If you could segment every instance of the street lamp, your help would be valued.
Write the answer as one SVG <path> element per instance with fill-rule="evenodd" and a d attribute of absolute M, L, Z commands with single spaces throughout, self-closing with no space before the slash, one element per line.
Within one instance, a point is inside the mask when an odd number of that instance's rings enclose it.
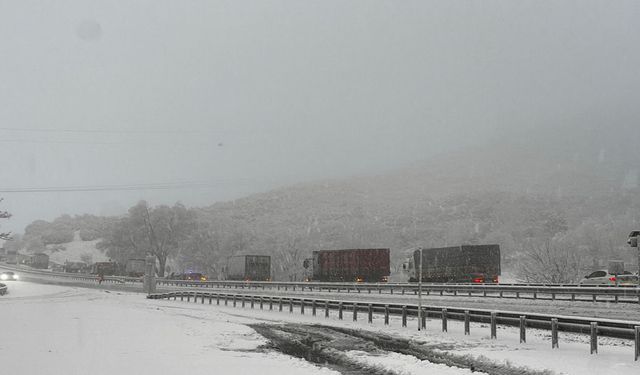
<path fill-rule="evenodd" d="M 418 247 L 419 255 L 419 267 L 418 290 L 418 331 L 422 330 L 422 290 L 423 268 L 423 247 Z"/>

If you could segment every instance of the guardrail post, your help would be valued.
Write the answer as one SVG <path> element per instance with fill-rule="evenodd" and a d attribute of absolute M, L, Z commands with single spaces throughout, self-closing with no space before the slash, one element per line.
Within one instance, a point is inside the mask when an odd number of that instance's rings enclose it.
<path fill-rule="evenodd" d="M 526 343 L 526 316 L 520 316 L 520 343 Z"/>
<path fill-rule="evenodd" d="M 338 311 L 338 319 L 341 320 L 343 319 L 343 302 L 339 302 Z"/>
<path fill-rule="evenodd" d="M 212 304 L 212 300 L 213 296 L 211 295 L 209 295 L 209 304 L 211 305 Z"/>
<path fill-rule="evenodd" d="M 205 298 L 204 292 L 201 296 L 201 304 L 204 304 Z"/>
<path fill-rule="evenodd" d="M 552 349 L 555 348 L 559 348 L 558 337 L 558 320 L 557 318 L 553 318 L 551 319 L 552 339 Z"/>
<path fill-rule="evenodd" d="M 571 296 L 571 300 L 574 301 L 575 301 L 575 293 L 572 293 Z"/>
<path fill-rule="evenodd" d="M 499 297 L 502 298 L 503 298 L 503 293 L 502 289 L 499 293 Z"/>
<path fill-rule="evenodd" d="M 408 306 L 404 305 L 402 307 L 402 327 L 406 327 L 407 325 L 407 307 Z"/>
<path fill-rule="evenodd" d="M 198 303 L 197 302 L 198 293 L 196 292 L 192 293 L 194 294 L 194 303 Z"/>
<path fill-rule="evenodd" d="M 184 301 L 184 295 L 182 294 L 179 296 L 181 297 L 181 301 Z"/>
<path fill-rule="evenodd" d="M 245 303 L 246 297 L 244 296 L 241 297 L 242 304 L 242 308 L 246 307 L 245 306 Z"/>
<path fill-rule="evenodd" d="M 387 304 L 385 305 L 384 316 L 384 323 L 385 325 L 389 325 L 389 305 Z"/>
<path fill-rule="evenodd" d="M 268 297 L 269 299 L 269 310 L 272 311 L 273 309 L 273 297 Z"/>
<path fill-rule="evenodd" d="M 283 310 L 283 303 L 282 298 L 279 298 L 279 311 L 282 312 Z"/>
<path fill-rule="evenodd" d="M 596 294 L 593 294 L 592 297 L 592 302 L 595 303 L 597 302 Z"/>
<path fill-rule="evenodd" d="M 618 301 L 619 299 L 619 297 L 620 296 L 616 295 L 614 297 L 614 302 L 616 303 L 620 302 Z"/>
<path fill-rule="evenodd" d="M 220 305 L 220 295 L 218 294 L 216 294 L 216 305 Z"/>
<path fill-rule="evenodd" d="M 640 357 L 640 326 L 636 326 L 634 327 L 635 339 L 635 355 L 634 360 L 637 361 Z"/>
<path fill-rule="evenodd" d="M 597 322 L 591 322 L 590 325 L 590 354 L 593 354 L 598 352 L 598 339 L 597 334 L 598 326 Z"/>
<path fill-rule="evenodd" d="M 491 312 L 491 320 L 490 325 L 491 333 L 490 335 L 491 339 L 496 339 L 497 337 L 497 330 L 496 326 L 497 320 L 497 316 L 496 312 Z"/>
<path fill-rule="evenodd" d="M 312 300 L 312 316 L 316 316 L 316 300 L 314 300 L 316 299 Z"/>
<path fill-rule="evenodd" d="M 448 331 L 447 322 L 447 309 L 445 308 L 446 309 L 442 309 L 442 330 L 443 332 L 447 332 Z"/>
<path fill-rule="evenodd" d="M 405 290 L 403 287 L 401 290 L 402 293 L 400 294 L 404 295 L 405 294 Z"/>
<path fill-rule="evenodd" d="M 224 295 L 224 305 L 227 306 L 228 306 L 228 295 Z"/>
<path fill-rule="evenodd" d="M 516 298 L 519 299 L 520 297 L 520 292 L 516 292 Z"/>
<path fill-rule="evenodd" d="M 328 318 L 329 316 L 329 301 L 325 301 L 325 318 Z"/>
<path fill-rule="evenodd" d="M 373 321 L 373 306 L 374 305 L 370 304 L 368 306 L 368 323 L 372 323 Z"/>
<path fill-rule="evenodd" d="M 552 300 L 555 300 L 556 298 L 556 294 L 554 293 L 552 293 Z"/>
<path fill-rule="evenodd" d="M 426 329 L 426 321 L 427 313 L 426 309 L 423 309 L 421 315 L 421 329 Z"/>
<path fill-rule="evenodd" d="M 233 298 L 233 306 L 235 309 L 237 301 L 236 300 L 236 295 L 234 295 Z"/>
<path fill-rule="evenodd" d="M 177 298 L 177 296 L 175 293 L 173 296 L 173 297 L 174 302 Z"/>
<path fill-rule="evenodd" d="M 259 297 L 260 305 L 260 309 L 263 310 L 264 306 L 264 301 L 263 297 Z"/>
<path fill-rule="evenodd" d="M 289 312 L 292 313 L 293 313 L 293 300 L 291 299 L 289 299 Z"/>
<path fill-rule="evenodd" d="M 469 310 L 465 310 L 464 313 L 464 334 L 466 335 L 470 335 L 470 314 Z"/>
<path fill-rule="evenodd" d="M 358 307 L 357 303 L 354 303 L 353 306 L 353 321 L 357 321 L 357 317 Z"/>
<path fill-rule="evenodd" d="M 300 307 L 301 305 L 300 311 L 301 315 L 304 315 L 305 313 L 305 305 L 304 300 L 301 300 L 301 302 Z"/>
<path fill-rule="evenodd" d="M 251 308 L 252 310 L 254 307 L 254 301 L 255 297 L 253 296 L 252 295 L 250 300 Z"/>

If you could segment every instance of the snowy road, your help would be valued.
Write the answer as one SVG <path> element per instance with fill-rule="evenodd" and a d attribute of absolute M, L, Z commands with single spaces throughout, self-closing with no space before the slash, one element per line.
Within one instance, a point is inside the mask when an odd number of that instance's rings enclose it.
<path fill-rule="evenodd" d="M 560 350 L 551 350 L 547 332 L 529 330 L 527 344 L 519 344 L 517 329 L 500 328 L 498 340 L 488 340 L 488 327 L 472 323 L 471 336 L 463 336 L 461 324 L 451 322 L 449 333 L 439 332 L 439 320 L 429 320 L 426 332 L 419 332 L 410 328 L 401 328 L 397 318 L 393 318 L 390 327 L 384 327 L 379 319 L 372 325 L 362 322 L 338 321 L 334 315 L 329 319 L 304 315 L 162 300 L 148 300 L 138 293 L 69 286 L 57 286 L 19 282 L 10 284 L 10 294 L 0 297 L 0 321 L 2 325 L 2 340 L 0 344 L 0 365 L 9 374 L 145 374 L 172 373 L 207 374 L 215 373 L 306 374 L 335 373 L 348 370 L 354 374 L 377 372 L 383 374 L 470 374 L 469 369 L 448 366 L 427 360 L 440 358 L 442 354 L 461 367 L 467 357 L 472 364 L 487 362 L 492 374 L 504 374 L 523 366 L 527 367 L 521 374 L 534 374 L 543 369 L 569 374 L 636 372 L 639 364 L 634 362 L 630 343 L 623 340 L 601 340 L 600 355 L 590 356 L 586 336 L 562 334 Z M 337 355 L 326 360 L 326 368 L 296 357 L 318 352 Z M 383 334 L 395 337 L 393 346 L 388 348 L 375 339 Z M 306 353 L 291 353 L 286 349 L 291 348 L 310 348 Z M 269 342 L 256 329 L 271 340 L 270 346 L 263 346 Z M 410 320 L 409 327 L 416 327 L 416 321 Z"/>

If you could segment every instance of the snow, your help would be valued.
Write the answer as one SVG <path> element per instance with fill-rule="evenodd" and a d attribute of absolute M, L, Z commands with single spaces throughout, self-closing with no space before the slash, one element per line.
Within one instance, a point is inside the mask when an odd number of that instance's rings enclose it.
<path fill-rule="evenodd" d="M 372 364 L 379 368 L 389 371 L 393 371 L 401 375 L 408 375 L 419 374 L 430 375 L 434 374 L 443 375 L 460 375 L 467 374 L 482 375 L 486 373 L 472 372 L 471 370 L 454 368 L 444 365 L 431 363 L 427 361 L 422 361 L 412 356 L 396 353 L 388 353 L 383 356 L 377 355 L 373 355 L 369 353 L 361 351 L 350 351 L 345 354 L 350 358 L 364 364 Z"/>
<path fill-rule="evenodd" d="M 248 305 L 244 308 L 214 304 L 145 299 L 143 294 L 66 286 L 43 285 L 24 282 L 9 283 L 9 294 L 0 298 L 0 322 L 15 322 L 3 325 L 0 358 L 2 369 L 9 373 L 43 373 L 41 368 L 48 368 L 47 374 L 86 374 L 88 368 L 92 374 L 134 373 L 139 374 L 175 373 L 203 374 L 217 373 L 304 374 L 329 374 L 337 372 L 274 351 L 260 348 L 266 340 L 245 324 L 291 322 L 321 324 L 366 330 L 408 338 L 456 355 L 467 355 L 513 366 L 552 371 L 562 374 L 609 374 L 625 372 L 635 373 L 640 363 L 633 361 L 633 346 L 629 340 L 600 338 L 599 355 L 590 355 L 587 335 L 560 333 L 560 348 L 552 350 L 548 331 L 527 329 L 527 343 L 519 344 L 518 328 L 499 327 L 497 340 L 489 339 L 489 327 L 485 324 L 471 323 L 471 336 L 464 336 L 461 322 L 449 320 L 449 333 L 442 333 L 440 319 L 428 319 L 426 331 L 418 332 L 416 319 L 409 318 L 408 328 L 402 328 L 399 317 L 392 316 L 390 326 L 383 326 L 381 315 L 374 315 L 374 324 L 366 323 L 366 315 L 361 315 L 358 322 L 352 322 L 350 312 L 345 313 L 345 320 L 338 320 L 334 310 L 326 320 L 322 309 L 318 309 L 318 316 L 312 316 L 309 308 L 303 316 L 298 309 L 292 313 L 259 309 L 259 304 L 252 310 Z M 469 370 L 448 367 L 420 360 L 412 356 L 389 352 L 383 356 L 354 350 L 344 353 L 352 360 L 401 374 L 470 374 Z"/>
<path fill-rule="evenodd" d="M 45 251 L 50 257 L 50 261 L 59 264 L 63 264 L 67 261 L 72 262 L 81 262 L 83 254 L 91 257 L 92 262 L 99 262 L 108 261 L 109 258 L 100 250 L 96 248 L 96 244 L 101 240 L 82 241 L 79 236 L 78 231 L 74 235 L 74 241 L 58 245 L 47 245 L 47 249 Z M 53 249 L 60 246 L 64 247 L 64 250 L 54 251 Z"/>
<path fill-rule="evenodd" d="M 235 318 L 218 311 L 199 309 L 184 304 L 158 305 L 136 293 L 109 292 L 91 289 L 43 285 L 22 282 L 10 285 L 10 294 L 0 298 L 0 321 L 4 322 L 0 344 L 0 357 L 3 373 L 28 374 L 124 374 L 158 374 L 181 373 L 198 374 L 225 373 L 296 374 L 330 374 L 335 372 L 312 365 L 302 360 L 272 352 L 255 351 L 265 340 L 242 322 L 247 319 Z"/>

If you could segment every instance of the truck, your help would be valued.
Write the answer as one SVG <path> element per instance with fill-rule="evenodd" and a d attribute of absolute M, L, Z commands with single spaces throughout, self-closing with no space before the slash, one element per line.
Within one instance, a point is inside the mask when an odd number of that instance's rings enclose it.
<path fill-rule="evenodd" d="M 348 249 L 326 250 L 318 250 L 312 252 L 312 258 L 306 259 L 303 263 L 303 267 L 308 270 L 305 279 L 309 281 L 332 282 L 387 282 L 390 275 L 390 252 L 389 248 L 370 248 L 368 249 Z"/>
<path fill-rule="evenodd" d="M 15 250 L 7 250 L 6 257 L 6 263 L 9 264 L 17 264 L 18 260 L 17 259 L 17 251 Z"/>
<path fill-rule="evenodd" d="M 140 277 L 144 276 L 146 267 L 146 263 L 145 259 L 127 259 L 125 266 L 125 275 L 131 277 Z"/>
<path fill-rule="evenodd" d="M 112 276 L 116 274 L 118 268 L 116 262 L 97 262 L 92 264 L 90 270 L 90 274 L 106 276 Z"/>
<path fill-rule="evenodd" d="M 271 281 L 271 257 L 263 255 L 241 255 L 239 256 L 228 257 L 226 269 L 226 278 L 229 280 L 256 281 Z"/>
<path fill-rule="evenodd" d="M 84 273 L 88 270 L 88 266 L 86 263 L 82 262 L 74 262 L 66 261 L 64 265 L 63 266 L 63 272 L 68 273 Z"/>
<path fill-rule="evenodd" d="M 466 245 L 436 248 L 418 248 L 414 250 L 412 255 L 403 263 L 403 269 L 409 278 L 409 282 L 417 282 L 420 277 L 420 254 L 422 251 L 422 282 L 440 282 L 445 283 L 449 282 L 462 283 L 498 283 L 501 272 L 500 246 L 496 244 L 488 244 L 486 245 Z"/>
<path fill-rule="evenodd" d="M 27 264 L 28 265 L 33 268 L 42 269 L 48 269 L 49 267 L 49 255 L 42 253 L 35 253 L 29 257 Z"/>

